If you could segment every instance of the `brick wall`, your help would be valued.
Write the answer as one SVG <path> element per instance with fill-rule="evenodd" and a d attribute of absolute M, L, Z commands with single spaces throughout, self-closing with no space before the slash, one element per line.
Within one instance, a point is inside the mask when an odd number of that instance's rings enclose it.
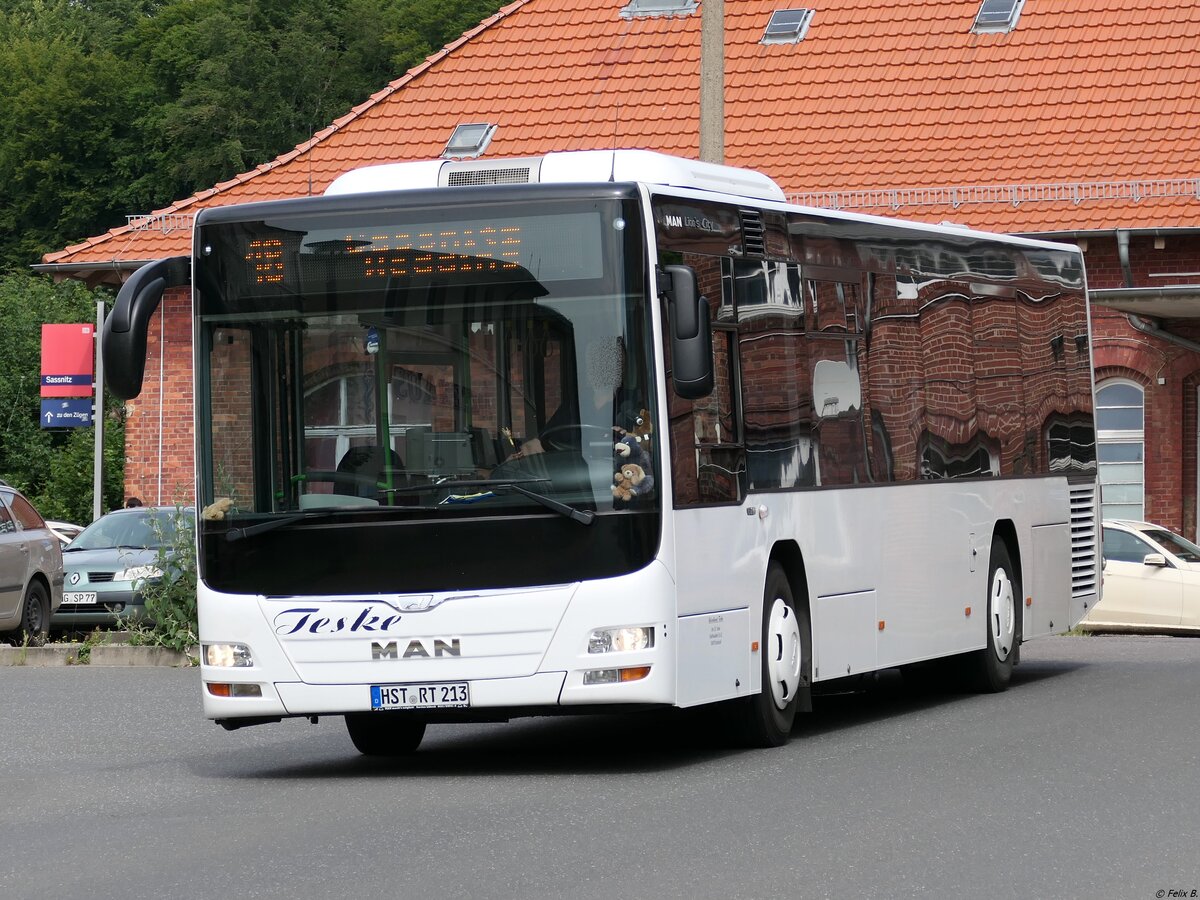
<path fill-rule="evenodd" d="M 189 288 L 168 290 L 149 327 L 145 376 L 141 395 L 126 404 L 126 448 L 125 495 L 139 497 L 146 503 L 194 503 L 194 465 L 191 303 Z"/>
<path fill-rule="evenodd" d="M 1140 385 L 1145 392 L 1145 517 L 1194 539 L 1197 535 L 1197 390 L 1200 385 L 1200 353 L 1133 329 L 1124 313 L 1098 306 L 1092 311 L 1093 359 L 1097 384 L 1111 378 L 1125 378 Z M 1167 234 L 1162 240 L 1163 247 L 1156 250 L 1154 238 L 1134 236 L 1130 243 L 1130 267 L 1134 287 L 1163 287 L 1200 282 L 1200 236 Z M 1115 237 L 1090 238 L 1085 255 L 1090 289 L 1126 287 Z M 1200 344 L 1200 323 L 1177 320 L 1164 323 L 1167 330 Z"/>

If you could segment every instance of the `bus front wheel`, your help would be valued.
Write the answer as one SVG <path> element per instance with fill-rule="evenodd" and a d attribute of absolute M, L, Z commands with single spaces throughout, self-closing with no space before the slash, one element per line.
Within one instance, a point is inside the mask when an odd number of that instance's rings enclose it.
<path fill-rule="evenodd" d="M 1021 590 L 1006 544 L 998 537 L 992 541 L 987 589 L 987 639 L 985 648 L 973 653 L 970 660 L 974 685 L 977 690 L 984 692 L 999 692 L 1005 690 L 1010 682 L 1018 647 L 1021 640 L 1021 609 L 1019 601 Z"/>
<path fill-rule="evenodd" d="M 751 747 L 780 747 L 788 741 L 800 703 L 798 699 L 810 689 L 811 655 L 811 634 L 806 610 L 795 603 L 790 583 L 780 565 L 772 564 L 768 569 L 764 593 L 760 644 L 761 692 L 738 701 L 738 730 L 741 738 Z"/>
<path fill-rule="evenodd" d="M 361 754 L 369 756 L 402 756 L 414 752 L 419 746 L 425 733 L 426 723 L 403 715 L 396 715 L 383 712 L 345 714 L 347 731 L 354 746 Z"/>

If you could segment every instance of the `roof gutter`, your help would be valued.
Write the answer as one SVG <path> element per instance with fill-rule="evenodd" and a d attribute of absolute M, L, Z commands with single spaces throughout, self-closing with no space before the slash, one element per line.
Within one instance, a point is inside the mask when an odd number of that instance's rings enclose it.
<path fill-rule="evenodd" d="M 1117 229 L 1115 233 L 1117 244 L 1119 261 L 1124 278 L 1125 288 L 1134 288 L 1134 286 L 1129 256 L 1130 232 L 1126 229 Z"/>
<path fill-rule="evenodd" d="M 151 259 L 142 260 L 116 260 L 85 263 L 48 263 L 36 264 L 29 267 L 36 273 L 53 276 L 56 281 L 73 278 L 85 281 L 91 288 L 103 282 L 119 286 L 134 271 L 155 260 Z"/>
<path fill-rule="evenodd" d="M 1141 299 L 1151 295 L 1155 299 L 1171 298 L 1169 296 L 1195 295 L 1197 289 L 1190 287 L 1137 289 L 1133 285 L 1133 268 L 1129 264 L 1129 228 L 1116 228 L 1117 246 L 1117 259 L 1121 259 L 1121 272 L 1126 283 L 1126 293 L 1135 292 Z M 1135 330 L 1183 348 L 1195 352 L 1200 352 L 1200 344 L 1172 331 L 1166 331 L 1157 319 L 1143 318 L 1127 311 L 1126 317 Z"/>
<path fill-rule="evenodd" d="M 1200 353 L 1200 343 L 1191 340 L 1174 333 L 1162 329 L 1156 321 L 1143 318 L 1131 313 L 1126 313 L 1127 318 L 1131 326 L 1136 330 L 1144 334 L 1161 339 L 1191 351 Z"/>
<path fill-rule="evenodd" d="M 1023 236 L 1058 241 L 1086 240 L 1115 234 L 1116 230 L 1109 228 L 1099 228 L 1087 230 L 1043 231 L 1029 232 L 1014 232 Z M 1190 227 L 1168 228 L 1155 227 L 1151 228 L 1133 228 L 1121 229 L 1131 236 L 1142 237 L 1165 237 L 1200 234 L 1200 228 Z"/>
<path fill-rule="evenodd" d="M 1163 300 L 1184 297 L 1195 297 L 1200 294 L 1200 285 L 1177 285 L 1160 287 L 1088 289 L 1088 296 L 1095 301 L 1150 300 Z"/>

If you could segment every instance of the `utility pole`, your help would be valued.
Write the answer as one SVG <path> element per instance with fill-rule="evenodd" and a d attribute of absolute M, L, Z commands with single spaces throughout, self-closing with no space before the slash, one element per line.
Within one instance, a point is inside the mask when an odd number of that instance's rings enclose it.
<path fill-rule="evenodd" d="M 724 164 L 724 0 L 701 0 L 701 43 L 699 112 L 700 116 L 700 157 L 701 161 Z"/>
<path fill-rule="evenodd" d="M 97 314 L 95 334 L 95 408 L 93 418 L 95 444 L 94 449 L 93 506 L 93 522 L 102 515 L 103 484 L 104 410 L 104 380 L 103 357 L 101 350 L 101 339 L 105 316 L 104 300 L 97 300 Z"/>

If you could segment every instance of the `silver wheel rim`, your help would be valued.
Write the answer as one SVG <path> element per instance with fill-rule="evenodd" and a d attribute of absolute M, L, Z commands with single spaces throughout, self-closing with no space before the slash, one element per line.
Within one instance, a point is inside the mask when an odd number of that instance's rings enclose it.
<path fill-rule="evenodd" d="M 768 622 L 767 639 L 767 673 L 774 702 L 778 709 L 783 710 L 792 701 L 799 687 L 802 655 L 799 627 L 794 612 L 783 599 L 777 598 L 772 605 Z"/>
<path fill-rule="evenodd" d="M 995 656 L 1002 662 L 1008 659 L 1012 647 L 1015 631 L 1015 617 L 1016 607 L 1012 582 L 1005 569 L 999 567 L 993 575 L 989 599 L 989 623 Z"/>

